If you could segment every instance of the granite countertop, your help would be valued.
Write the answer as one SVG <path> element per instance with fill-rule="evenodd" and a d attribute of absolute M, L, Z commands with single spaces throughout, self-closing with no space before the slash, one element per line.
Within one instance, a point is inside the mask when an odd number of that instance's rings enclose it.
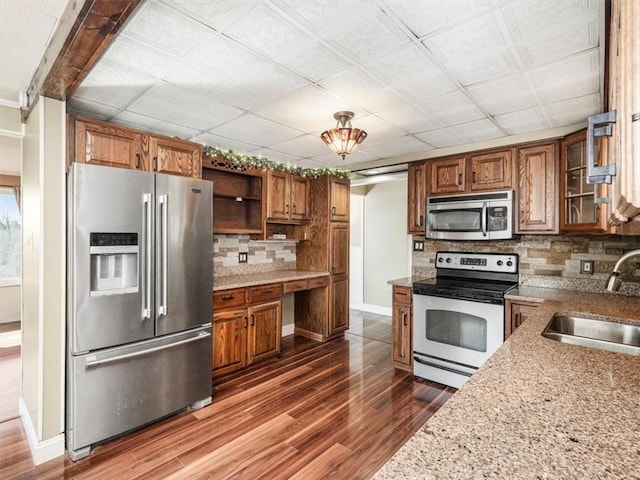
<path fill-rule="evenodd" d="M 423 280 L 426 278 L 424 277 L 420 277 L 410 276 L 412 277 L 408 277 L 390 280 L 386 283 L 396 286 L 411 287 L 413 286 L 413 282 Z"/>
<path fill-rule="evenodd" d="M 513 299 L 543 302 L 485 364 L 375 475 L 374 479 L 468 479 L 483 478 L 534 479 L 581 478 L 640 479 L 640 357 L 564 344 L 540 336 L 554 312 L 583 313 L 621 318 L 624 323 L 640 324 L 640 297 L 587 293 L 531 287 L 520 287 L 507 296 Z"/>
<path fill-rule="evenodd" d="M 320 277 L 329 275 L 329 272 L 325 272 L 298 270 L 280 270 L 274 271 L 237 275 L 219 276 L 214 277 L 214 282 L 213 291 L 217 291 L 222 290 L 267 284 L 277 282 L 282 282 Z"/>

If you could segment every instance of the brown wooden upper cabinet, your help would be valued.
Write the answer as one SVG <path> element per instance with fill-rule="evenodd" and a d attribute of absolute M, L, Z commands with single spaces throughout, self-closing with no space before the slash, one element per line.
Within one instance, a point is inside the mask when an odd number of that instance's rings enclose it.
<path fill-rule="evenodd" d="M 310 184 L 309 179 L 284 172 L 274 171 L 269 171 L 267 175 L 267 219 L 270 221 L 293 221 L 302 222 L 309 221 L 310 217 Z"/>
<path fill-rule="evenodd" d="M 425 223 L 426 219 L 425 212 L 427 171 L 427 165 L 425 161 L 410 163 L 408 167 L 408 233 L 413 234 L 425 234 Z"/>
<path fill-rule="evenodd" d="M 202 168 L 202 147 L 197 144 L 179 139 L 150 135 L 149 140 L 149 156 L 152 162 L 151 169 L 156 172 L 197 178 L 201 178 Z"/>
<path fill-rule="evenodd" d="M 330 177 L 330 221 L 337 222 L 349 222 L 350 216 L 349 210 L 350 196 L 350 180 L 334 177 Z"/>
<path fill-rule="evenodd" d="M 85 119 L 76 119 L 72 123 L 72 127 L 75 131 L 75 138 L 72 144 L 75 149 L 75 156 L 71 155 L 70 161 L 83 163 L 122 168 L 146 170 L 148 163 L 148 150 L 147 146 L 148 138 L 143 132 L 112 124 Z"/>
<path fill-rule="evenodd" d="M 69 143 L 72 148 L 69 152 L 69 162 L 89 163 L 106 166 L 151 171 L 201 178 L 202 170 L 202 146 L 188 141 L 155 135 L 127 127 L 82 117 L 70 118 Z"/>
<path fill-rule="evenodd" d="M 558 233 L 558 211 L 557 153 L 556 142 L 517 149 L 517 163 L 516 218 L 515 233 L 546 233 L 551 234 Z"/>
<path fill-rule="evenodd" d="M 471 174 L 471 191 L 483 190 L 506 189 L 511 188 L 512 184 L 512 152 L 510 149 L 481 155 L 475 155 L 470 157 Z"/>
<path fill-rule="evenodd" d="M 465 169 L 466 157 L 460 157 L 458 158 L 448 158 L 433 160 L 429 161 L 429 169 L 430 177 L 428 193 L 434 194 L 455 193 L 461 193 L 465 191 Z"/>
<path fill-rule="evenodd" d="M 594 189 L 595 185 L 586 183 L 586 129 L 566 137 L 562 140 L 560 150 L 560 230 L 570 232 L 609 232 L 610 228 L 606 221 L 606 209 L 594 203 Z M 605 196 L 604 190 L 600 190 L 599 195 Z M 602 189 L 607 188 L 601 185 Z"/>

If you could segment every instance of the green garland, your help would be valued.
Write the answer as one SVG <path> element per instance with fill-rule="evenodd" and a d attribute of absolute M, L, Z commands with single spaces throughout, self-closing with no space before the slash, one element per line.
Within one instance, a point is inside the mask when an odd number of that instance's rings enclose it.
<path fill-rule="evenodd" d="M 308 178 L 314 179 L 324 175 L 331 175 L 343 178 L 349 178 L 350 170 L 331 168 L 306 168 L 272 161 L 262 157 L 239 154 L 231 150 L 227 150 L 209 146 L 203 146 L 203 154 L 210 156 L 218 156 L 236 164 L 242 165 L 248 168 L 252 168 L 266 170 L 273 170 L 291 173 L 297 175 Z"/>

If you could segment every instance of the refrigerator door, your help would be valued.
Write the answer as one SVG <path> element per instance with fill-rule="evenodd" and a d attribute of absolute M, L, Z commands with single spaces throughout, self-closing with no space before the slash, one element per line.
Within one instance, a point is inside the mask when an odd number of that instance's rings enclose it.
<path fill-rule="evenodd" d="M 71 404 L 67 411 L 67 421 L 66 432 L 68 453 L 74 461 L 89 454 L 91 444 L 116 436 L 199 402 L 210 403 L 211 391 L 211 325 L 202 328 L 96 352 L 70 357 L 68 363 L 68 380 L 67 401 Z"/>
<path fill-rule="evenodd" d="M 156 174 L 156 306 L 156 335 L 162 335 L 195 327 L 212 321 L 213 256 L 213 208 L 212 185 L 210 181 L 194 179 L 170 175 Z"/>
<path fill-rule="evenodd" d="M 69 349 L 75 353 L 119 345 L 152 337 L 154 333 L 153 308 L 153 245 L 152 236 L 154 225 L 153 205 L 154 175 L 143 172 L 92 165 L 73 163 L 68 179 L 68 300 L 69 316 L 68 335 Z"/>

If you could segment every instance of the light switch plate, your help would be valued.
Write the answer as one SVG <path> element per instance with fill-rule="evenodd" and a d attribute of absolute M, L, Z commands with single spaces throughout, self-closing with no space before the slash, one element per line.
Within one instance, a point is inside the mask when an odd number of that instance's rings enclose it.
<path fill-rule="evenodd" d="M 246 252 L 239 252 L 238 257 L 238 262 L 241 263 L 247 263 L 248 259 L 248 253 Z"/>
<path fill-rule="evenodd" d="M 583 274 L 592 275 L 594 272 L 594 261 L 592 260 L 581 260 L 580 263 L 580 273 Z"/>
<path fill-rule="evenodd" d="M 416 252 L 420 252 L 424 251 L 424 241 L 413 240 L 413 251 Z"/>

